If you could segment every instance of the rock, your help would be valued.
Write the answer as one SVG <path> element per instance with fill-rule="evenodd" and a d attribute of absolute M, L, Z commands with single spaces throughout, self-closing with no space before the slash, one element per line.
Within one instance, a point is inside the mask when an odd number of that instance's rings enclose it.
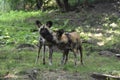
<path fill-rule="evenodd" d="M 114 56 L 116 54 L 109 51 L 102 51 L 98 53 L 100 54 L 98 55 L 109 56 Z"/>
<path fill-rule="evenodd" d="M 31 44 L 23 43 L 24 44 L 19 44 L 16 48 L 16 49 L 21 50 L 26 50 L 24 49 L 32 51 L 36 48 L 36 46 Z"/>
<path fill-rule="evenodd" d="M 88 40 L 82 40 L 82 43 L 94 44 L 97 44 L 97 40 L 90 39 Z"/>
<path fill-rule="evenodd" d="M 115 54 L 116 57 L 120 59 L 120 54 Z"/>
<path fill-rule="evenodd" d="M 94 73 L 90 76 L 96 79 L 94 80 L 106 80 L 107 77 L 99 73 Z"/>
<path fill-rule="evenodd" d="M 115 76 L 107 74 L 94 73 L 90 76 L 96 79 L 94 80 L 107 80 L 105 79 L 110 80 L 120 80 L 120 76 Z"/>

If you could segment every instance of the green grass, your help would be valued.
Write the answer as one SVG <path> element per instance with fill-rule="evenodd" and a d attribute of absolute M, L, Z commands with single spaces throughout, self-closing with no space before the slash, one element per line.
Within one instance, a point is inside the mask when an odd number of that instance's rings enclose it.
<path fill-rule="evenodd" d="M 46 19 L 51 17 L 49 16 L 48 16 L 47 12 L 41 12 L 39 11 L 35 12 L 13 11 L 8 12 L 10 13 L 5 13 L 0 15 L 0 76 L 2 76 L 8 72 L 15 74 L 20 73 L 21 73 L 30 68 L 38 68 L 41 70 L 62 70 L 67 71 L 72 73 L 77 72 L 87 75 L 87 74 L 92 72 L 109 73 L 113 71 L 119 71 L 120 69 L 120 65 L 119 60 L 114 57 L 109 57 L 99 56 L 98 54 L 99 50 L 104 50 L 110 48 L 110 49 L 114 48 L 113 44 L 119 44 L 119 40 L 120 40 L 119 36 L 120 32 L 120 28 L 118 27 L 114 27 L 109 25 L 113 23 L 112 21 L 119 26 L 120 26 L 120 20 L 115 17 L 109 17 L 112 18 L 108 20 L 109 16 L 106 17 L 108 18 L 103 20 L 105 20 L 105 22 L 102 28 L 103 29 L 101 33 L 103 35 L 101 36 L 95 36 L 97 35 L 96 31 L 92 28 L 88 28 L 80 26 L 81 27 L 68 26 L 69 20 L 64 20 L 63 24 L 62 25 L 54 24 L 52 29 L 58 29 L 63 28 L 68 31 L 74 29 L 78 32 L 80 32 L 81 38 L 84 39 L 89 39 L 90 36 L 88 35 L 92 35 L 91 37 L 94 39 L 98 39 L 102 42 L 104 42 L 105 43 L 101 46 L 90 44 L 83 44 L 84 62 L 84 66 L 80 65 L 79 57 L 78 60 L 78 64 L 76 68 L 74 65 L 74 58 L 72 53 L 70 53 L 68 62 L 66 65 L 62 66 L 59 65 L 62 56 L 61 52 L 54 52 L 53 57 L 53 65 L 51 66 L 48 65 L 48 54 L 46 56 L 46 62 L 47 64 L 45 65 L 42 64 L 42 58 L 41 60 L 42 54 L 39 56 L 41 56 L 39 61 L 38 64 L 35 64 L 35 60 L 37 55 L 37 49 L 33 50 L 34 51 L 24 50 L 19 51 L 21 50 L 16 49 L 16 46 L 20 44 L 25 43 L 36 45 L 38 43 L 38 39 L 39 35 L 37 32 L 31 32 L 31 29 L 35 29 L 37 28 L 35 25 L 35 20 L 40 18 L 40 20 L 44 22 L 48 20 Z M 54 22 L 57 20 L 51 20 Z M 107 35 L 107 33 L 110 33 L 110 35 Z M 99 16 L 101 19 L 102 17 L 101 15 L 101 17 Z M 87 32 L 85 32 L 85 28 Z M 88 22 L 85 23 L 89 23 L 89 20 Z M 47 15 L 48 17 L 45 16 Z"/>
<path fill-rule="evenodd" d="M 21 11 L 11 11 L 7 13 L 3 13 L 0 17 L 0 21 L 1 21 L 5 22 L 3 21 L 8 22 L 6 21 L 10 22 L 19 21 L 23 21 L 27 18 L 39 16 L 43 16 L 45 14 L 40 11 L 33 11 L 29 12 Z"/>
<path fill-rule="evenodd" d="M 2 51 L 1 49 L 0 52 L 1 50 L 0 56 L 1 54 L 0 59 L 1 64 L 0 67 L 1 71 L 0 72 L 1 76 L 8 72 L 15 74 L 18 73 L 25 71 L 27 69 L 33 68 L 37 68 L 44 71 L 45 70 L 62 70 L 72 72 L 72 73 L 77 71 L 78 72 L 82 74 L 83 73 L 99 72 L 103 73 L 107 73 L 117 70 L 115 71 L 119 71 L 120 68 L 119 67 L 120 65 L 119 60 L 118 60 L 114 57 L 109 57 L 99 56 L 99 55 L 95 53 L 89 56 L 85 56 L 87 55 L 85 54 L 84 55 L 84 66 L 81 65 L 79 60 L 79 56 L 78 59 L 78 64 L 76 68 L 74 65 L 74 58 L 71 52 L 69 55 L 69 59 L 67 64 L 63 66 L 58 65 L 60 64 L 60 62 L 62 54 L 57 52 L 53 54 L 53 65 L 51 66 L 48 65 L 48 53 L 46 56 L 46 65 L 43 65 L 42 62 L 42 58 L 41 60 L 42 54 L 40 55 L 40 59 L 38 63 L 39 64 L 35 64 L 35 60 L 37 55 L 37 50 L 33 51 L 24 50 L 22 51 L 18 51 L 18 50 L 13 47 L 15 46 L 10 46 L 8 47 L 3 47 Z M 84 50 L 84 54 L 85 52 Z"/>

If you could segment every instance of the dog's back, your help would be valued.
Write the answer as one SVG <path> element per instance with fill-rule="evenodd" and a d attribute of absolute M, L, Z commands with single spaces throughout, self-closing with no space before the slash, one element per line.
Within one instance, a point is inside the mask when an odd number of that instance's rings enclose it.
<path fill-rule="evenodd" d="M 80 36 L 77 32 L 73 32 L 69 33 L 71 37 L 70 37 L 72 41 L 73 42 L 77 42 L 77 40 L 80 44 L 81 43 Z"/>
<path fill-rule="evenodd" d="M 82 43 L 80 39 L 80 36 L 78 32 L 73 32 L 67 33 L 61 30 L 60 31 L 59 30 L 57 34 L 58 36 L 58 42 L 59 40 L 58 46 L 59 48 L 65 51 L 66 49 L 69 50 L 73 51 L 75 58 L 75 66 L 76 64 L 76 54 L 79 53 L 81 57 L 81 61 L 80 59 L 81 63 L 82 64 L 83 64 L 82 57 Z M 59 45 L 60 45 L 60 46 L 59 47 Z"/>

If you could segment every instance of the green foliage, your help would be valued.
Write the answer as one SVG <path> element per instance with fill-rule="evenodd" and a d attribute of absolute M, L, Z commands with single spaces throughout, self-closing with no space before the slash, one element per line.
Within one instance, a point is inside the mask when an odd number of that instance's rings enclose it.
<path fill-rule="evenodd" d="M 105 49 L 112 49 L 115 47 L 112 45 L 120 45 L 119 43 L 120 37 L 119 39 L 120 30 L 119 25 L 120 27 L 120 20 L 115 16 L 109 16 L 107 15 L 106 17 L 100 16 L 99 17 L 101 20 L 101 17 L 104 22 L 102 27 L 103 29 L 101 32 L 100 37 L 97 33 L 93 27 L 87 26 L 77 26 L 79 27 L 69 25 L 69 19 L 64 19 L 63 24 L 61 22 L 59 25 L 56 23 L 53 25 L 52 29 L 63 29 L 67 31 L 71 31 L 73 29 L 80 33 L 81 39 L 83 39 L 88 40 L 90 37 L 94 39 L 98 39 L 103 42 L 106 43 L 101 46 L 99 46 L 96 44 L 83 44 L 83 50 L 84 56 L 83 58 L 84 62 L 84 66 L 81 65 L 79 60 L 81 59 L 77 55 L 78 59 L 78 66 L 74 68 L 74 57 L 72 53 L 70 51 L 68 63 L 67 64 L 63 66 L 59 66 L 58 64 L 60 63 L 61 57 L 62 56 L 61 52 L 54 52 L 53 57 L 53 65 L 51 66 L 48 65 L 48 59 L 45 60 L 47 60 L 47 64 L 46 65 L 42 65 L 42 58 L 41 60 L 42 54 L 40 54 L 40 59 L 38 64 L 33 64 L 35 63 L 35 59 L 37 55 L 37 51 L 36 49 L 32 51 L 26 50 L 17 50 L 16 47 L 18 44 L 27 43 L 36 45 L 38 41 L 39 34 L 36 32 L 31 32 L 31 29 L 36 29 L 35 25 L 34 23 L 36 19 L 40 19 L 42 21 L 40 22 L 45 22 L 50 19 L 47 18 L 53 19 L 52 20 L 53 22 L 58 22 L 47 15 L 47 12 L 39 12 L 41 11 L 35 12 L 15 11 L 11 11 L 8 13 L 1 13 L 0 18 L 0 64 L 0 76 L 2 76 L 6 74 L 8 72 L 10 72 L 14 74 L 23 73 L 24 75 L 25 70 L 31 68 L 38 68 L 41 70 L 49 70 L 47 71 L 54 70 L 62 70 L 70 72 L 77 72 L 86 77 L 88 73 L 95 72 L 107 73 L 110 74 L 117 75 L 119 74 L 120 66 L 119 60 L 118 60 L 114 57 L 109 57 L 99 56 L 98 53 L 100 49 L 104 50 Z M 84 23 L 88 24 L 91 22 L 87 21 Z M 47 53 L 46 58 L 48 58 L 48 54 Z M 59 16 L 58 18 L 57 17 L 59 23 Z M 90 15 L 88 18 L 88 20 L 90 16 L 91 17 Z"/>
<path fill-rule="evenodd" d="M 11 9 L 9 3 L 6 3 L 10 0 L 0 0 L 0 13 L 3 12 L 9 11 Z"/>
<path fill-rule="evenodd" d="M 36 37 L 37 33 L 30 33 L 30 30 L 35 28 L 34 22 L 30 23 L 27 23 L 25 22 L 27 18 L 39 16 L 42 16 L 46 14 L 39 11 L 37 12 L 30 12 L 18 11 L 20 12 L 16 11 L 9 11 L 11 12 L 0 15 L 0 22 L 1 20 L 0 27 L 0 34 L 1 32 L 0 37 L 0 41 L 5 44 L 11 44 L 24 43 L 26 42 L 35 44 L 38 42 L 36 41 L 35 41 L 37 37 L 37 35 Z M 29 33 L 26 33 L 27 32 Z"/>
<path fill-rule="evenodd" d="M 40 11 L 34 12 L 36 11 L 29 12 L 21 11 L 17 12 L 19 11 L 11 11 L 7 13 L 2 13 L 2 15 L 0 15 L 0 21 L 5 22 L 7 21 L 8 22 L 12 21 L 11 22 L 17 21 L 21 21 L 22 22 L 27 18 L 36 16 L 40 15 L 43 16 L 45 14 Z"/>
<path fill-rule="evenodd" d="M 0 8 L 1 8 L 0 12 L 7 12 L 11 10 L 28 10 L 26 11 L 31 10 L 36 10 L 36 0 L 0 0 Z M 57 6 L 56 5 L 55 0 L 43 0 L 43 7 L 45 8 L 49 7 L 53 8 Z"/>

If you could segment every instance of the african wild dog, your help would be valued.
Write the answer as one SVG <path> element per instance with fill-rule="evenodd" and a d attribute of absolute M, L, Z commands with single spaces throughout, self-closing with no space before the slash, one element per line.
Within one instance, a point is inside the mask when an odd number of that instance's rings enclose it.
<path fill-rule="evenodd" d="M 40 21 L 36 21 L 37 25 L 39 28 L 40 35 L 46 40 L 44 41 L 46 41 L 52 45 L 52 46 L 55 45 L 60 49 L 64 51 L 63 54 L 63 56 L 61 62 L 62 64 L 66 64 L 66 63 L 68 59 L 68 54 L 70 50 L 74 53 L 75 61 L 75 66 L 76 64 L 76 57 L 78 56 L 75 54 L 79 52 L 81 57 L 81 64 L 83 64 L 82 57 L 82 45 L 79 34 L 76 32 L 65 33 L 63 30 L 59 30 L 55 32 L 51 31 L 49 26 L 50 24 L 49 23 L 44 25 L 41 25 Z M 52 63 L 52 56 L 50 53 L 49 58 L 51 61 Z M 51 23 L 52 25 L 52 22 Z"/>
<path fill-rule="evenodd" d="M 82 43 L 80 39 L 80 37 L 78 33 L 74 31 L 75 32 L 65 33 L 64 30 L 60 29 L 62 30 L 58 30 L 56 34 L 57 40 L 58 38 L 57 45 L 58 43 L 58 48 L 62 49 L 63 51 L 64 49 L 63 58 L 61 62 L 65 64 L 66 63 L 68 59 L 68 54 L 70 49 L 74 54 L 75 60 L 75 66 L 76 64 L 76 60 L 77 54 L 75 53 L 80 53 L 81 59 L 80 57 L 81 61 L 80 59 L 81 63 L 82 64 L 83 64 L 82 57 L 83 56 L 82 53 Z"/>
<path fill-rule="evenodd" d="M 47 41 L 46 38 L 49 38 L 51 40 L 52 39 L 52 35 L 50 35 L 46 37 L 45 35 L 50 33 L 49 32 L 51 32 L 49 29 L 50 29 L 50 27 L 52 26 L 52 22 L 51 21 L 47 21 L 46 24 L 44 24 L 42 25 L 41 22 L 39 21 L 37 19 L 36 24 L 39 30 L 39 34 L 40 34 L 39 45 L 38 47 L 40 48 L 38 49 L 38 55 L 36 59 L 36 63 L 37 63 L 40 55 L 40 52 L 43 45 L 43 64 L 45 64 L 45 51 L 46 49 L 45 49 L 45 46 L 48 46 L 49 47 L 49 65 L 52 65 L 53 44 L 52 41 L 50 43 L 49 40 Z M 48 30 L 49 30 L 49 31 Z"/>

